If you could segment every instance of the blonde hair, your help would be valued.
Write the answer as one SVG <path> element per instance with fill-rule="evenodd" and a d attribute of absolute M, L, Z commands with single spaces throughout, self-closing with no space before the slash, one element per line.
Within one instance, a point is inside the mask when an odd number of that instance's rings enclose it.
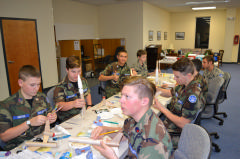
<path fill-rule="evenodd" d="M 140 76 L 134 76 L 130 78 L 125 81 L 124 82 L 122 88 L 125 86 L 134 86 L 135 90 L 135 92 L 138 96 L 139 99 L 141 99 L 145 97 L 149 98 L 149 106 L 153 105 L 152 104 L 153 99 L 156 92 L 156 88 L 155 84 L 154 84 L 144 77 Z"/>

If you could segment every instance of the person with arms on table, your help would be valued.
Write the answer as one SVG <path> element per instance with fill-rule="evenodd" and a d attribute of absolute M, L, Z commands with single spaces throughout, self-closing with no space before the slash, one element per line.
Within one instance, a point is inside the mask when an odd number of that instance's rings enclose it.
<path fill-rule="evenodd" d="M 50 123 L 54 123 L 56 121 L 57 117 L 56 113 L 52 113 L 52 109 L 48 101 L 46 96 L 42 93 L 38 92 L 41 82 L 41 76 L 39 71 L 34 67 L 30 65 L 25 65 L 19 69 L 19 76 L 18 83 L 20 87 L 19 91 L 13 95 L 9 97 L 0 103 L 0 138 L 2 142 L 1 146 L 3 150 L 10 150 L 16 147 L 26 140 L 31 140 L 34 136 L 43 132 L 46 120 L 49 120 Z"/>
<path fill-rule="evenodd" d="M 205 69 L 203 75 L 204 78 L 207 82 L 207 84 L 209 80 L 213 79 L 218 76 L 222 77 L 223 79 L 224 77 L 224 72 L 215 66 L 214 65 L 214 58 L 210 55 L 208 55 L 204 57 L 202 63 L 203 68 Z"/>
<path fill-rule="evenodd" d="M 160 104 L 156 99 L 154 107 L 159 110 L 163 114 L 165 118 L 163 122 L 171 136 L 171 132 L 181 133 L 183 127 L 187 124 L 194 120 L 196 116 L 198 111 L 202 106 L 202 100 L 203 96 L 201 88 L 199 85 L 198 81 L 196 81 L 195 82 L 193 72 L 194 74 L 194 66 L 192 62 L 187 58 L 181 58 L 172 65 L 173 73 L 175 77 L 174 77 L 178 84 L 176 87 L 171 89 L 172 98 L 170 104 L 168 104 L 166 108 Z M 177 148 L 179 137 L 180 136 L 176 136 L 172 135 L 172 139 L 173 147 Z"/>
<path fill-rule="evenodd" d="M 155 85 L 149 81 L 145 77 L 135 76 L 124 82 L 123 87 L 121 92 L 122 94 L 120 101 L 123 114 L 130 116 L 130 118 L 126 119 L 123 126 L 122 130 L 125 138 L 127 138 L 129 142 L 128 158 L 151 159 L 159 158 L 162 159 L 167 159 L 171 157 L 172 149 L 172 145 L 170 137 L 167 131 L 162 122 L 155 113 L 151 109 L 152 102 L 156 91 Z M 113 159 L 117 157 L 114 151 L 103 142 L 101 142 L 101 146 L 94 146 L 101 154 L 107 158 Z M 98 127 L 93 130 L 91 137 L 95 139 L 99 137 L 99 134 L 110 131 L 116 130 L 116 127 L 104 127 Z"/>
<path fill-rule="evenodd" d="M 108 65 L 107 66 L 100 74 L 99 79 L 99 81 L 107 81 L 106 92 L 106 98 L 108 98 L 116 94 L 120 91 L 120 86 L 125 79 L 130 76 L 130 68 L 128 67 L 126 61 L 127 63 L 128 54 L 126 50 L 120 50 L 117 56 L 118 62 L 114 62 Z"/>
<path fill-rule="evenodd" d="M 81 69 L 80 60 L 78 56 L 71 56 L 66 59 L 66 67 L 67 75 L 64 80 L 57 85 L 54 91 L 54 101 L 58 106 L 63 108 L 56 114 L 58 115 L 58 119 L 60 123 L 80 113 L 82 107 L 85 107 L 85 100 L 80 98 L 78 82 L 78 74 L 80 77 L 81 73 Z M 88 106 L 92 106 L 92 102 L 91 98 L 90 89 L 88 88 L 88 84 L 86 79 L 82 77 L 81 78 L 83 89 L 84 96 L 86 100 Z"/>

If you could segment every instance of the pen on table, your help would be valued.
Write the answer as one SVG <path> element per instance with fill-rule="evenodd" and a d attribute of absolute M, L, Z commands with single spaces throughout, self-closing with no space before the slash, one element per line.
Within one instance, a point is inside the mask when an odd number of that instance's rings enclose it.
<path fill-rule="evenodd" d="M 118 130 L 113 130 L 115 131 L 111 131 L 104 133 L 103 133 L 98 136 L 109 134 L 114 133 L 120 131 Z"/>
<path fill-rule="evenodd" d="M 66 136 L 58 137 L 53 137 L 54 142 L 55 141 L 61 139 L 69 138 L 71 135 L 64 135 Z"/>
<path fill-rule="evenodd" d="M 114 124 L 118 124 L 120 123 L 109 121 L 105 121 L 107 120 L 103 121 L 104 122 Z"/>

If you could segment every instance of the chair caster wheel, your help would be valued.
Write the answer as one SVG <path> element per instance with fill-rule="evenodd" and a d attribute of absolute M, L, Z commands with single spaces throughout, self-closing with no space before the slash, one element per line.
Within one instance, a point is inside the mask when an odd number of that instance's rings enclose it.
<path fill-rule="evenodd" d="M 216 147 L 215 150 L 216 152 L 220 152 L 222 150 L 218 147 Z"/>
<path fill-rule="evenodd" d="M 219 122 L 219 125 L 223 125 L 223 122 Z"/>
<path fill-rule="evenodd" d="M 217 134 L 215 135 L 214 136 L 215 139 L 219 139 L 219 135 Z"/>

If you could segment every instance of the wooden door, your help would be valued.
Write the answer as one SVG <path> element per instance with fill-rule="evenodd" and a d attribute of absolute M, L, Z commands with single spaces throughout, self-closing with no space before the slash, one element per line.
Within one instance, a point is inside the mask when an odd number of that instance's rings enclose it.
<path fill-rule="evenodd" d="M 18 82 L 18 72 L 20 68 L 24 65 L 32 65 L 39 69 L 41 73 L 40 64 L 40 62 L 38 46 L 37 31 L 36 20 L 30 19 L 3 18 L 0 18 L 2 38 L 4 56 L 8 81 L 9 90 L 9 94 L 11 95 L 17 92 L 19 88 Z M 40 91 L 42 90 L 42 86 L 41 84 Z"/>

